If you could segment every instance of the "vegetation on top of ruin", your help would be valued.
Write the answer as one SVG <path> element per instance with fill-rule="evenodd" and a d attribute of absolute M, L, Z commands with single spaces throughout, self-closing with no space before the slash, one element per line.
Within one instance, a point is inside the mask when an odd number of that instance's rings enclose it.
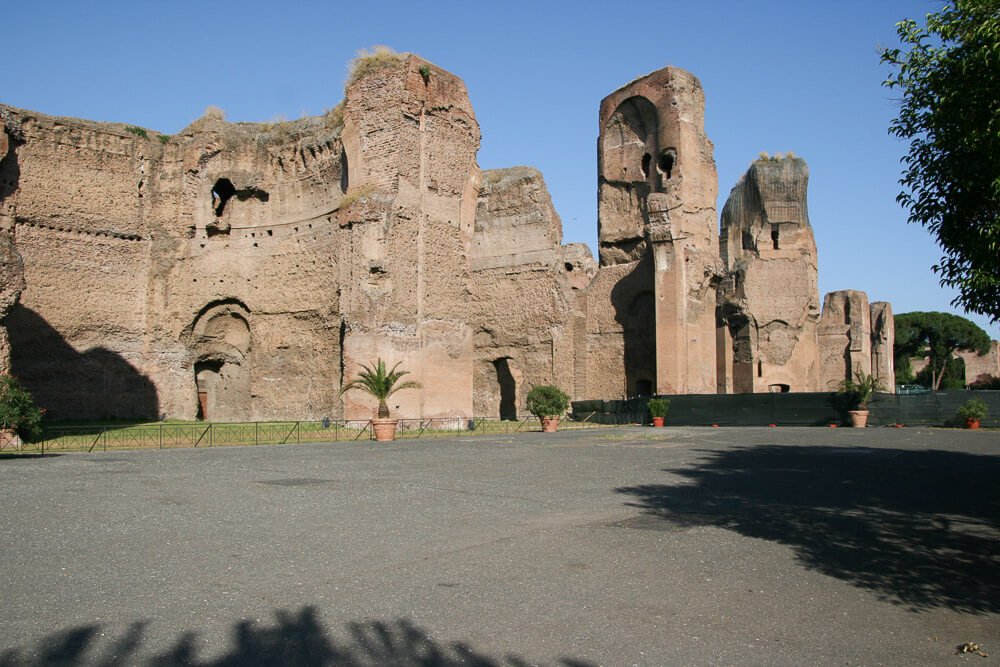
<path fill-rule="evenodd" d="M 370 50 L 364 49 L 359 50 L 356 56 L 349 65 L 347 85 L 372 72 L 401 63 L 408 54 L 404 53 L 399 53 L 387 46 L 377 45 Z"/>
<path fill-rule="evenodd" d="M 514 166 L 487 170 L 483 171 L 483 183 L 490 185 L 495 185 L 509 178 L 514 178 L 524 180 L 535 178 L 540 178 L 541 174 L 538 169 L 528 166 Z"/>
<path fill-rule="evenodd" d="M 771 157 L 766 151 L 761 151 L 755 162 L 777 162 L 783 160 L 793 160 L 800 159 L 791 151 L 784 153 L 778 153 Z"/>
<path fill-rule="evenodd" d="M 350 190 L 339 200 L 334 210 L 344 210 L 360 200 L 369 198 L 378 191 L 373 184 L 366 184 Z"/>

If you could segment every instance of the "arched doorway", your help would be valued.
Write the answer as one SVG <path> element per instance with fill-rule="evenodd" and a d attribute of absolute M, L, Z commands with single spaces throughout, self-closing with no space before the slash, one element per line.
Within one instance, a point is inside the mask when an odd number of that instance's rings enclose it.
<path fill-rule="evenodd" d="M 251 418 L 250 361 L 252 342 L 248 310 L 240 303 L 235 301 L 215 302 L 205 307 L 193 323 L 190 333 L 193 356 L 194 385 L 197 393 L 196 417 L 203 420 L 224 421 L 243 421 Z"/>

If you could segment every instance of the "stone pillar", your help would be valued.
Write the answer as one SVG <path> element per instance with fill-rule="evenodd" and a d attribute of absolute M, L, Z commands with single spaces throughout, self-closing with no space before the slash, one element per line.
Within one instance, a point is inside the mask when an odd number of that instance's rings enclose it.
<path fill-rule="evenodd" d="M 872 333 L 872 374 L 879 380 L 886 392 L 895 393 L 894 360 L 893 352 L 894 340 L 894 320 L 890 302 L 873 302 L 870 307 L 871 313 L 870 317 Z"/>
<path fill-rule="evenodd" d="M 819 345 L 821 390 L 832 391 L 843 381 L 852 377 L 859 372 L 865 374 L 872 373 L 871 314 L 867 296 L 864 292 L 852 290 L 831 292 L 825 296 L 822 315 L 819 325 L 818 336 Z"/>
<path fill-rule="evenodd" d="M 704 95 L 698 78 L 683 70 L 667 67 L 631 83 L 603 99 L 600 112 L 599 163 L 599 228 L 601 265 L 634 264 L 652 255 L 654 268 L 652 285 L 655 329 L 655 388 L 658 393 L 716 393 L 716 283 L 720 273 L 715 208 L 717 183 L 712 144 L 704 132 Z M 616 309 L 623 310 L 626 304 L 614 303 Z M 618 290 L 624 299 L 630 290 Z"/>

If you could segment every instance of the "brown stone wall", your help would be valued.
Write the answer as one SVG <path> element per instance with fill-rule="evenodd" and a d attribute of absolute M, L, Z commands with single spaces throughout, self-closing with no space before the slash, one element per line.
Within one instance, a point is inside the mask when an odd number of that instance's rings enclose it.
<path fill-rule="evenodd" d="M 373 186 L 384 205 L 384 221 L 363 238 L 361 258 L 351 254 L 358 275 L 368 270 L 378 284 L 345 282 L 341 301 L 349 321 L 344 343 L 345 368 L 350 377 L 361 364 L 380 356 L 392 363 L 400 360 L 425 389 L 398 393 L 400 417 L 472 417 L 473 333 L 465 314 L 470 296 L 469 246 L 472 236 L 479 177 L 475 156 L 479 143 L 479 130 L 462 80 L 414 56 L 403 56 L 396 62 L 352 81 L 347 90 L 345 146 L 357 145 L 357 159 L 348 151 L 353 183 Z M 355 392 L 345 396 L 345 414 L 352 418 L 370 414 L 370 403 Z M 423 77 L 419 68 L 427 66 L 430 75 Z"/>
<path fill-rule="evenodd" d="M 717 183 L 712 144 L 704 133 L 704 95 L 699 80 L 688 72 L 674 68 L 666 68 L 636 80 L 608 96 L 601 102 L 598 147 L 599 191 L 599 233 L 601 266 L 626 264 L 651 258 L 653 270 L 651 285 L 655 317 L 655 339 L 656 375 L 653 389 L 658 393 L 716 393 L 716 288 L 721 270 L 715 214 Z"/>
<path fill-rule="evenodd" d="M 984 355 L 980 355 L 974 352 L 959 352 L 957 355 L 962 357 L 965 363 L 966 375 L 966 384 L 970 384 L 984 376 L 1000 377 L 1000 342 L 996 341 L 992 341 L 990 350 Z"/>
<path fill-rule="evenodd" d="M 820 391 L 817 327 L 820 314 L 817 283 L 818 277 L 817 253 L 806 205 L 808 170 L 804 161 L 796 158 L 757 160 L 733 189 L 723 210 L 720 252 L 729 274 L 719 291 L 721 324 L 727 329 L 720 339 L 719 355 L 726 359 L 719 382 L 720 391 L 740 393 L 776 391 Z"/>
<path fill-rule="evenodd" d="M 871 313 L 872 341 L 872 373 L 881 383 L 885 391 L 895 393 L 894 344 L 894 322 L 891 304 L 887 302 L 873 302 L 870 307 Z"/>
<path fill-rule="evenodd" d="M 872 342 L 871 313 L 866 293 L 854 290 L 831 292 L 825 296 L 822 314 L 818 330 L 821 390 L 834 391 L 840 383 L 859 372 L 865 374 L 872 373 Z"/>
<path fill-rule="evenodd" d="M 577 339 L 575 328 L 579 315 L 578 291 L 588 285 L 597 267 L 587 248 L 576 245 L 560 246 L 561 224 L 540 173 L 531 168 L 517 167 L 483 173 L 471 250 L 472 278 L 472 298 L 469 311 L 475 330 L 474 412 L 478 416 L 507 416 L 526 413 L 525 398 L 533 385 L 555 384 L 575 398 L 582 390 L 577 384 L 575 360 Z"/>

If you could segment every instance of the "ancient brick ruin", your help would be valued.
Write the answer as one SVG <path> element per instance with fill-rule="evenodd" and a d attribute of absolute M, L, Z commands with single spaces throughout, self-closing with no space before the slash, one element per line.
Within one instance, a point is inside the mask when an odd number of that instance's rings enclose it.
<path fill-rule="evenodd" d="M 524 167 L 481 172 L 476 162 L 480 130 L 462 80 L 408 53 L 357 69 L 342 103 L 322 116 L 275 124 L 229 123 L 212 111 L 172 137 L 137 127 L 60 118 L 0 105 L 0 167 L 0 357 L 55 418 L 209 417 L 214 420 L 368 418 L 374 406 L 358 393 L 338 394 L 343 382 L 375 357 L 401 363 L 424 388 L 397 394 L 392 409 L 400 417 L 513 416 L 522 412 L 531 385 L 555 383 L 578 399 L 685 393 L 827 390 L 859 368 L 892 382 L 892 319 L 888 304 L 871 304 L 860 291 L 828 294 L 821 315 L 817 290 L 817 255 L 806 207 L 807 168 L 800 158 L 757 160 L 732 192 L 718 227 L 713 146 L 704 131 L 704 95 L 696 77 L 675 67 L 654 72 L 614 92 L 601 103 L 598 148 L 599 265 L 584 245 L 561 245 L 561 225 L 540 172 Z"/>

